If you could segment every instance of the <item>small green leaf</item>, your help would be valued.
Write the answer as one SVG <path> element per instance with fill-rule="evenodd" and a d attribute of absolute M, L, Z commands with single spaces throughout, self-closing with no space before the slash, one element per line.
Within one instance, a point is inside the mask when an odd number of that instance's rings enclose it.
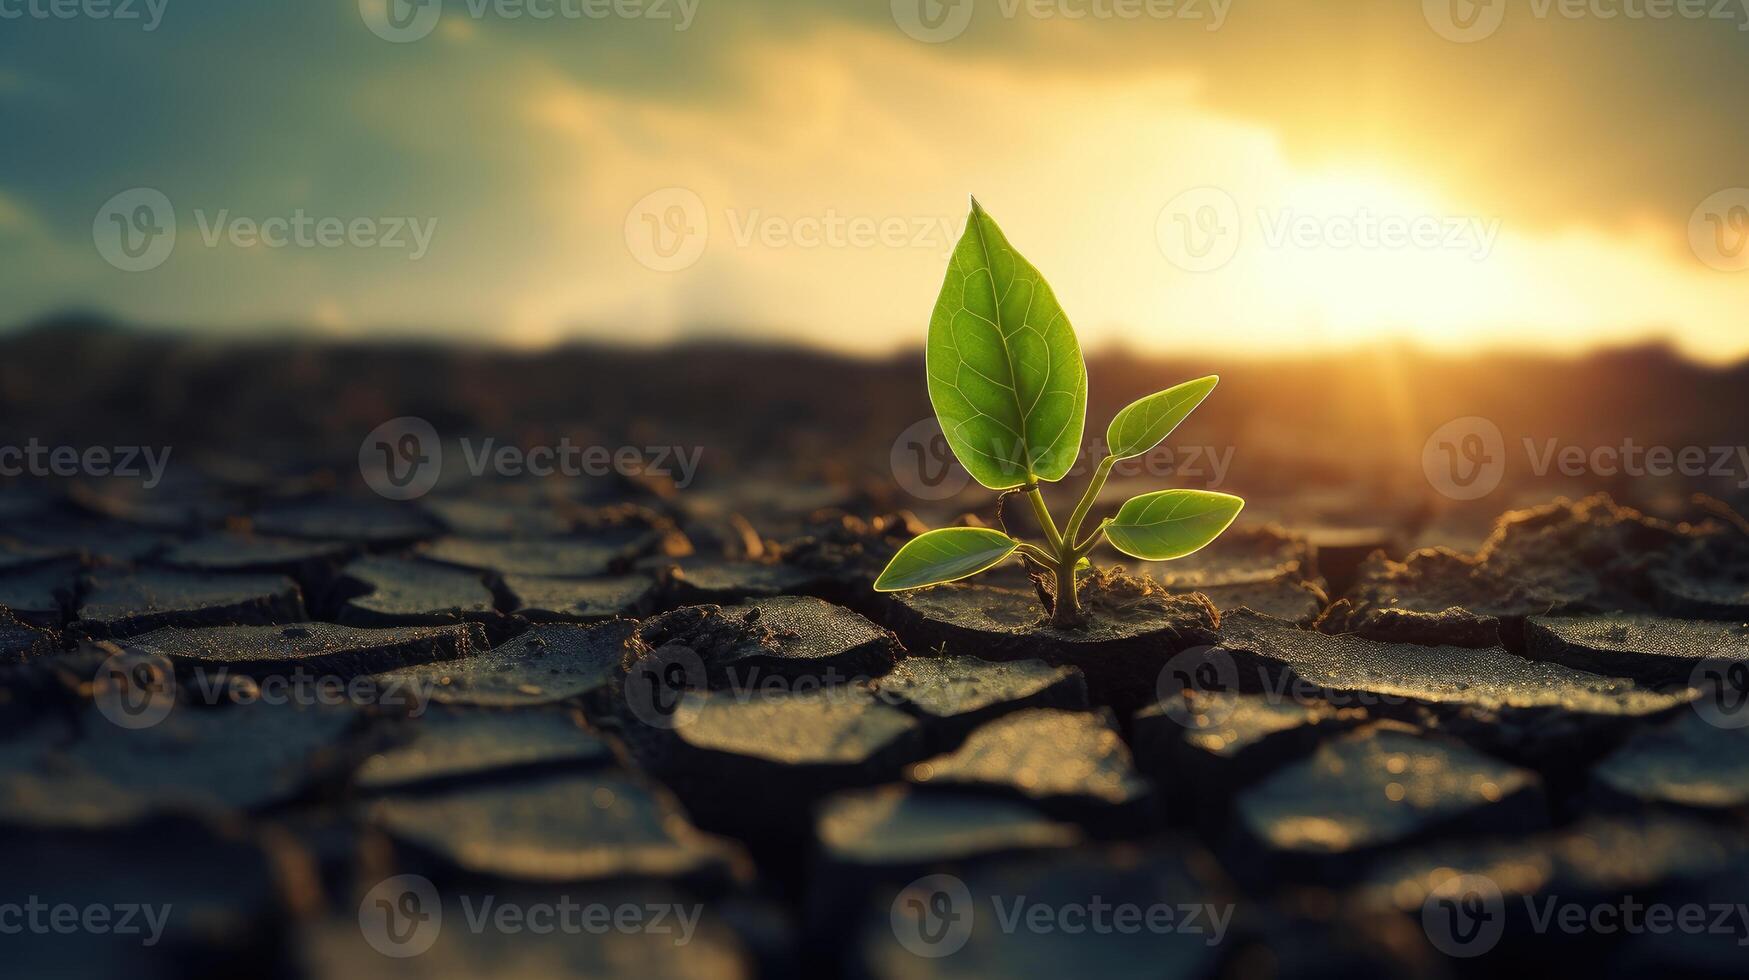
<path fill-rule="evenodd" d="M 961 527 L 928 531 L 904 545 L 879 576 L 874 586 L 876 591 L 887 592 L 911 589 L 958 580 L 987 569 L 1009 557 L 1019 547 L 1019 542 L 994 529 Z"/>
<path fill-rule="evenodd" d="M 926 353 L 929 394 L 946 439 L 959 461 L 979 483 L 993 490 L 1010 489 L 1036 480 L 1062 480 L 1077 458 L 1084 429 L 1087 386 L 1086 368 L 1073 330 L 1044 277 L 1010 245 L 1000 229 L 974 200 L 965 231 L 955 249 L 931 319 Z"/>
<path fill-rule="evenodd" d="M 1107 439 L 1110 455 L 1120 460 L 1145 454 L 1160 444 L 1207 396 L 1219 381 L 1219 376 L 1209 376 L 1181 384 L 1133 402 L 1114 417 L 1108 428 Z"/>
<path fill-rule="evenodd" d="M 1165 490 L 1137 496 L 1123 504 L 1115 518 L 1105 526 L 1105 533 L 1118 550 L 1133 557 L 1146 560 L 1167 560 L 1185 557 L 1210 543 L 1231 525 L 1244 506 L 1244 500 L 1232 495 L 1199 490 Z"/>

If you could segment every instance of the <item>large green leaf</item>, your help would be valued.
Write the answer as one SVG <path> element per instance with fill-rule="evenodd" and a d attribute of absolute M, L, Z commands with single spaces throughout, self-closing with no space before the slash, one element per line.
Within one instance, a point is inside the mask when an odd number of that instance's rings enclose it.
<path fill-rule="evenodd" d="M 1164 490 L 1137 496 L 1123 504 L 1116 517 L 1105 525 L 1105 531 L 1114 546 L 1125 554 L 1144 560 L 1171 560 L 1189 555 L 1210 543 L 1232 524 L 1244 506 L 1244 500 L 1228 494 L 1195 490 Z"/>
<path fill-rule="evenodd" d="M 1145 454 L 1160 444 L 1207 396 L 1219 381 L 1218 376 L 1209 376 L 1180 384 L 1136 401 L 1118 412 L 1108 427 L 1107 439 L 1110 455 L 1122 459 Z"/>
<path fill-rule="evenodd" d="M 1066 475 L 1078 456 L 1085 420 L 1087 378 L 1080 348 L 1067 318 L 1042 275 L 1011 246 L 997 225 L 974 200 L 965 231 L 955 249 L 930 323 L 927 358 L 930 398 L 948 443 L 970 474 L 988 489 L 1008 489 L 1036 480 L 1055 481 Z"/>
<path fill-rule="evenodd" d="M 879 576 L 874 586 L 876 591 L 898 591 L 953 581 L 973 575 L 1007 559 L 1017 548 L 1020 543 L 992 528 L 962 528 L 933 529 L 915 538 L 902 547 Z"/>

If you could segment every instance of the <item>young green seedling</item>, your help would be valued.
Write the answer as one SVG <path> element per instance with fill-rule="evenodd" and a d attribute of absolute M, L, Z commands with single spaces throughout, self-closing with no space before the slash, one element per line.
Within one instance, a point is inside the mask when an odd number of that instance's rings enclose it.
<path fill-rule="evenodd" d="M 988 489 L 1025 493 L 1046 539 L 1042 547 L 991 528 L 952 528 L 929 531 L 903 546 L 877 579 L 876 591 L 901 591 L 954 581 L 982 572 L 1014 556 L 1025 556 L 1054 576 L 1053 627 L 1083 626 L 1075 578 L 1102 537 L 1123 553 L 1145 560 L 1175 560 L 1203 548 L 1230 526 L 1244 505 L 1240 497 L 1198 490 L 1162 490 L 1133 497 L 1083 536 L 1082 527 L 1116 462 L 1148 453 L 1162 442 L 1216 386 L 1218 376 L 1196 379 L 1140 399 L 1116 414 L 1107 430 L 1108 454 L 1100 461 L 1085 492 L 1060 530 L 1046 506 L 1039 484 L 1064 479 L 1079 455 L 1085 423 L 1087 372 L 1075 334 L 1046 281 L 1013 247 L 974 198 L 965 231 L 956 246 L 930 322 L 926 356 L 930 399 L 950 448 L 969 473 Z"/>

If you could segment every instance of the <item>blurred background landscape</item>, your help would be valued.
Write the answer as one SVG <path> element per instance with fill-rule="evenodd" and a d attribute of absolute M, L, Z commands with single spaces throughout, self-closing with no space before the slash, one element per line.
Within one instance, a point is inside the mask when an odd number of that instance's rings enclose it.
<path fill-rule="evenodd" d="M 7 444 L 171 446 L 163 482 L 98 480 L 104 494 L 175 504 L 191 483 L 242 467 L 253 482 L 290 495 L 338 490 L 369 495 L 359 465 L 361 442 L 384 421 L 409 415 L 430 422 L 442 444 L 443 488 L 469 483 L 468 454 L 493 439 L 498 446 L 636 446 L 652 472 L 551 477 L 548 491 L 581 500 L 624 492 L 628 474 L 643 492 L 685 507 L 741 513 L 767 538 L 794 534 L 815 508 L 840 507 L 869 515 L 905 508 L 939 523 L 973 511 L 990 521 L 994 495 L 972 482 L 945 447 L 928 404 L 921 351 L 873 359 L 773 345 L 697 341 L 656 350 L 579 343 L 536 353 L 434 343 L 208 339 L 140 331 L 88 319 L 51 321 L 0 340 L 0 416 Z M 1610 349 L 1580 355 L 1436 354 L 1393 343 L 1361 353 L 1237 359 L 1169 357 L 1110 352 L 1091 354 L 1087 460 L 1047 495 L 1065 507 L 1097 463 L 1105 421 L 1127 402 L 1182 379 L 1220 372 L 1221 388 L 1163 447 L 1118 469 L 1104 496 L 1108 505 L 1164 485 L 1218 489 L 1247 497 L 1242 523 L 1274 523 L 1385 547 L 1393 555 L 1436 544 L 1472 552 L 1503 510 L 1601 491 L 1651 514 L 1677 520 L 1693 515 L 1689 497 L 1701 492 L 1742 507 L 1749 502 L 1749 464 L 1740 445 L 1749 407 L 1749 366 L 1701 366 L 1661 343 Z M 1471 467 L 1463 437 L 1492 428 L 1496 441 L 1481 450 L 1484 483 L 1457 485 Z M 696 465 L 655 458 L 653 447 L 671 447 Z M 485 482 L 539 484 L 533 476 L 501 473 Z"/>

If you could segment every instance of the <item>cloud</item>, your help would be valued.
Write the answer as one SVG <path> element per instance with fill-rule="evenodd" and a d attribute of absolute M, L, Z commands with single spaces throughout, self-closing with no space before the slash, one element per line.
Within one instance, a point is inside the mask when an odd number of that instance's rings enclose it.
<path fill-rule="evenodd" d="M 393 46 L 364 29 L 355 0 L 332 4 L 244 7 L 172 24 L 150 39 L 96 31 L 89 51 L 42 31 L 32 44 L 0 37 L 12 78 L 56 86 L 85 122 L 73 129 L 31 101 L 0 97 L 0 126 L 28 137 L 0 167 L 0 182 L 43 240 L 72 244 L 32 253 L 36 276 L 11 268 L 0 321 L 95 299 L 130 317 L 213 325 L 315 319 L 356 329 L 425 329 L 533 343 L 578 333 L 653 341 L 702 331 L 789 338 L 872 352 L 918 342 L 969 192 L 976 192 L 1049 276 L 1085 336 L 1168 350 L 1200 345 L 1266 350 L 1407 334 L 1435 343 L 1522 342 L 1569 346 L 1672 330 L 1697 350 L 1739 352 L 1749 345 L 1733 322 L 1746 279 L 1703 267 L 1689 248 L 1687 225 L 1697 202 L 1745 171 L 1730 112 L 1749 75 L 1740 35 L 1718 24 L 1513 20 L 1486 42 L 1456 45 L 1431 31 L 1418 3 L 1235 3 L 1214 32 L 1207 21 L 1036 18 L 1033 3 L 979 0 L 961 37 L 927 45 L 900 31 L 888 3 L 707 3 L 687 31 L 654 21 L 563 22 L 464 16 L 454 3 L 431 40 Z M 244 250 L 198 243 L 190 211 L 264 218 L 302 209 L 343 218 L 399 215 L 438 222 L 430 254 L 417 262 L 374 250 Z M 189 238 L 160 270 L 130 277 L 96 262 L 89 241 L 92 211 L 116 189 L 160 186 L 184 214 Z M 1207 185 L 1231 196 L 1244 242 L 1221 268 L 1193 274 L 1169 256 L 1174 200 Z M 1477 223 L 1467 248 L 1379 249 L 1334 241 L 1363 215 Z M 676 269 L 660 253 L 692 226 L 706 230 L 695 259 Z M 150 102 L 116 99 L 120 85 L 166 93 Z M 1294 244 L 1306 220 L 1315 240 Z"/>

